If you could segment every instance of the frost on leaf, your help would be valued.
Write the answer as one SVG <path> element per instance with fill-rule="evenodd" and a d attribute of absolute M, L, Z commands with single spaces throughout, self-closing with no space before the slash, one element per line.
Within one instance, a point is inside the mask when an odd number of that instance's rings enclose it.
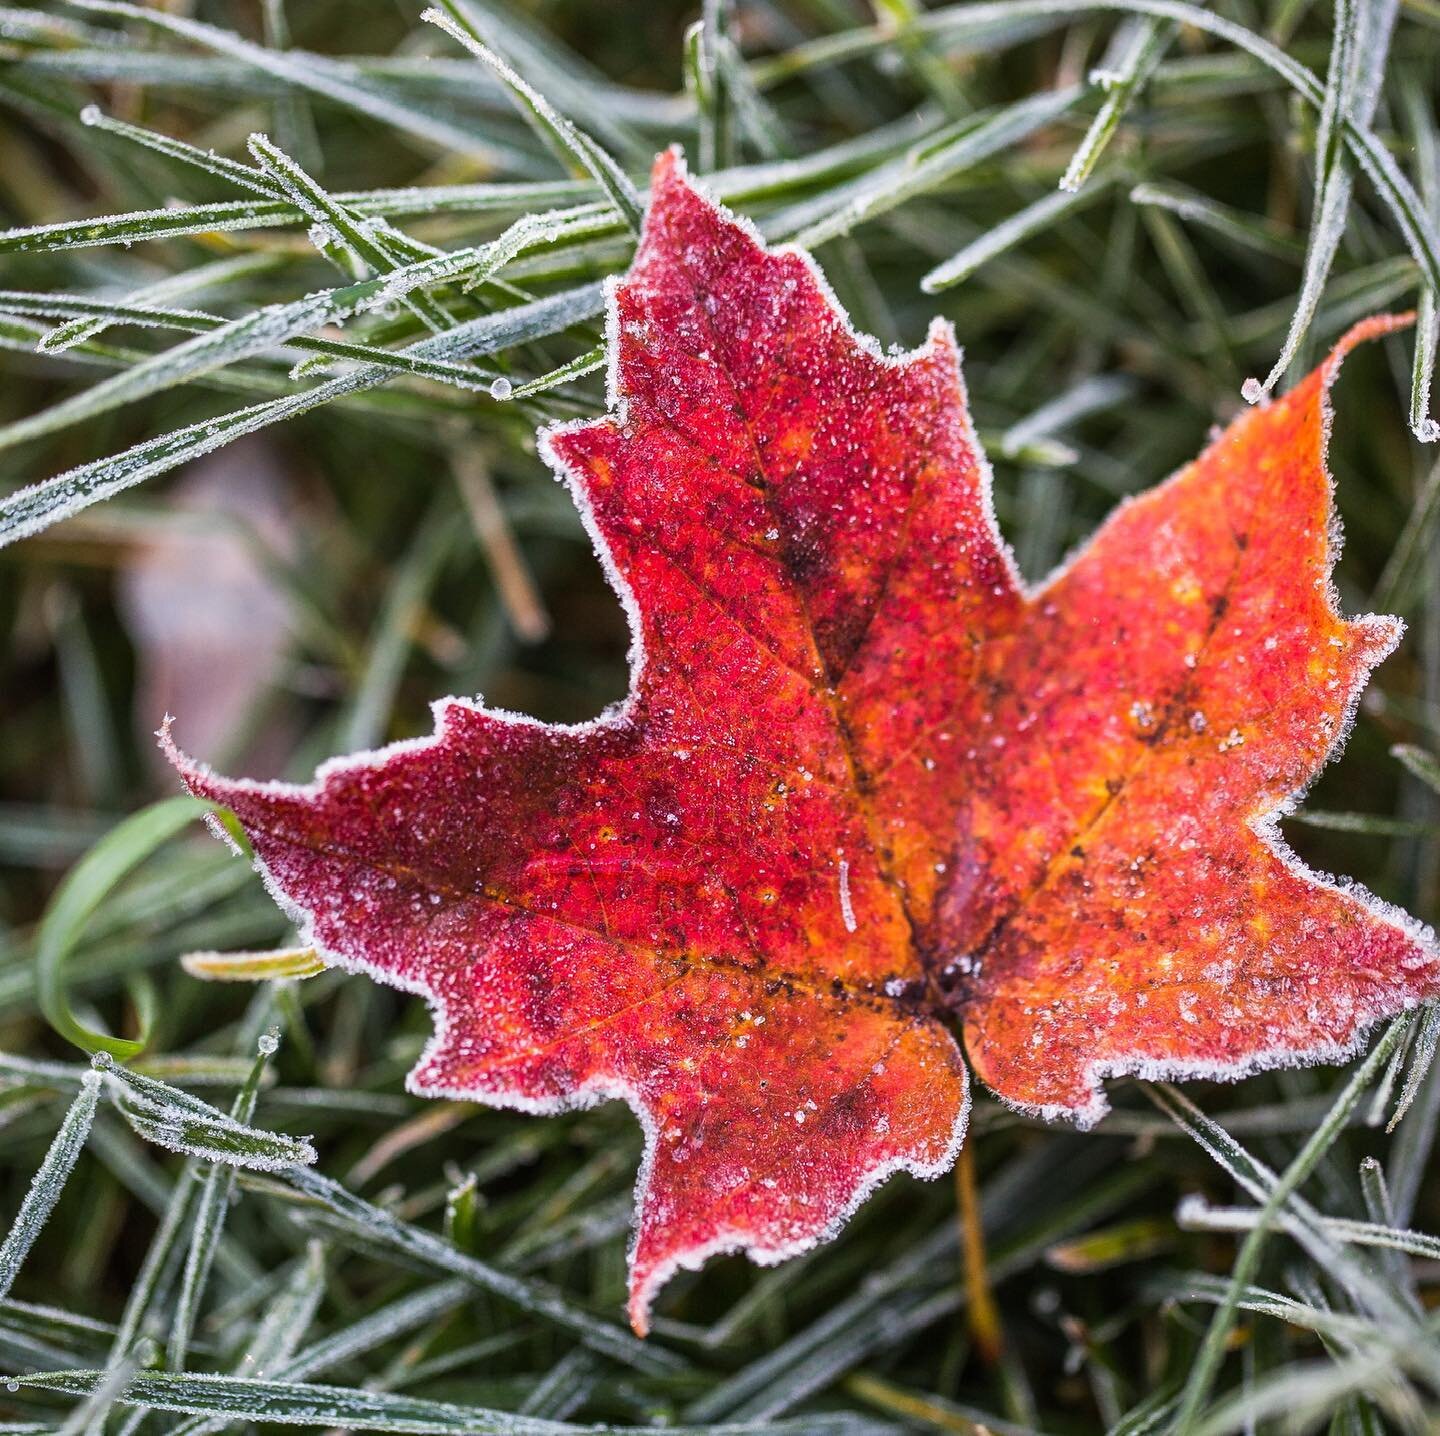
<path fill-rule="evenodd" d="M 1340 618 L 1329 587 L 1331 504 L 1323 456 L 1327 390 L 1346 347 L 1390 322 L 1370 321 L 1285 399 L 1246 413 L 1191 466 L 1116 514 L 1081 555 L 1034 592 L 1022 586 L 992 519 L 987 471 L 968 420 L 953 334 L 938 322 L 919 351 L 892 358 L 850 330 L 808 257 L 770 250 L 694 188 L 670 153 L 658 160 L 640 254 L 611 297 L 612 414 L 545 433 L 544 453 L 571 487 L 635 631 L 630 697 L 592 723 L 564 728 L 445 699 L 433 738 L 329 763 L 308 787 L 229 781 L 173 753 L 191 788 L 234 808 L 274 888 L 324 956 L 429 999 L 437 1032 L 411 1079 L 415 1090 L 543 1112 L 620 1096 L 647 1131 L 632 1259 L 631 1320 L 643 1331 L 653 1293 L 673 1271 L 730 1248 L 773 1262 L 829 1235 L 874 1185 L 898 1168 L 935 1176 L 954 1159 L 969 1102 L 956 1025 L 978 1075 L 1010 1104 L 1091 1124 L 1105 1111 L 1100 1079 L 1115 1073 L 1235 1076 L 1269 1065 L 1340 1058 L 1382 1017 L 1440 990 L 1433 938 L 1403 916 L 1305 871 L 1281 843 L 1272 820 L 1337 744 L 1368 671 L 1397 640 L 1394 620 Z"/>

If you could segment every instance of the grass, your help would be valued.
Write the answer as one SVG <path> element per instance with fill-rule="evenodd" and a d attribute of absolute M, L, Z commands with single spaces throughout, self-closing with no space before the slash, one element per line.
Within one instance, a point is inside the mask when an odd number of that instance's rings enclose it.
<path fill-rule="evenodd" d="M 1116 502 L 1183 463 L 1249 394 L 1284 385 L 1356 316 L 1413 305 L 1419 324 L 1347 365 L 1331 456 L 1348 540 L 1338 579 L 1346 607 L 1402 613 L 1410 636 L 1374 681 L 1353 739 L 1286 829 L 1308 862 L 1352 875 L 1432 922 L 1440 915 L 1440 477 L 1429 393 L 1440 279 L 1439 11 L 1432 0 L 988 2 L 925 10 L 905 0 L 705 0 L 704 6 L 445 0 L 433 26 L 409 2 L 87 3 L 0 7 L 0 813 L 0 1210 L 13 1219 L 0 1259 L 0 1431 L 209 1431 L 264 1423 L 407 1432 L 553 1432 L 573 1423 L 684 1431 L 1428 1432 L 1440 1401 L 1440 1196 L 1432 1147 L 1440 1108 L 1436 1012 L 1395 1023 L 1355 1068 L 1269 1075 L 1235 1087 L 1114 1084 L 1115 1113 L 1089 1136 L 1022 1120 L 981 1096 L 960 1187 L 898 1179 L 877 1193 L 836 1243 L 771 1271 L 727 1259 L 675 1282 L 644 1345 L 618 1323 L 638 1131 L 623 1109 L 538 1120 L 403 1093 L 427 1026 L 420 1004 L 337 972 L 313 976 L 250 870 L 206 837 L 155 761 L 149 733 L 172 702 L 218 763 L 303 776 L 327 754 L 427 731 L 429 698 L 457 690 L 554 720 L 587 718 L 624 690 L 626 631 L 574 513 L 533 452 L 536 424 L 601 410 L 600 281 L 626 264 L 648 160 L 671 141 L 770 236 L 809 243 L 862 328 L 912 344 L 937 310 L 956 323 L 978 422 L 996 465 L 1000 517 L 1028 574 L 1042 574 Z"/>

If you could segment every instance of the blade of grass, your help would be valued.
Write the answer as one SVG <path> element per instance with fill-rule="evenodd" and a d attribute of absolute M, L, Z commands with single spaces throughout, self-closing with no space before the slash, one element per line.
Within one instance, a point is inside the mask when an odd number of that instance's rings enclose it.
<path fill-rule="evenodd" d="M 806 209 L 821 208 L 823 217 L 810 219 L 803 208 L 792 215 L 776 216 L 766 227 L 789 233 L 797 245 L 815 246 L 842 234 L 941 184 L 962 171 L 1020 141 L 1068 111 L 1080 94 L 1079 87 L 1073 86 L 1027 98 L 988 116 L 951 126 L 942 135 L 917 144 L 904 156 L 881 167 L 857 186 L 843 204 L 836 205 L 832 197 Z"/>
<path fill-rule="evenodd" d="M 1284 259 L 1298 259 L 1304 255 L 1302 243 L 1267 221 L 1246 215 L 1190 188 L 1172 183 L 1147 182 L 1133 186 L 1129 196 L 1132 203 L 1143 205 L 1157 205 L 1192 223 L 1198 224 L 1246 249 L 1252 249 Z"/>
<path fill-rule="evenodd" d="M 145 148 L 185 166 L 267 198 L 285 199 L 284 191 L 256 169 L 208 150 L 203 150 L 175 137 L 107 115 L 99 106 L 91 104 L 82 109 L 79 120 L 87 127 Z"/>
<path fill-rule="evenodd" d="M 733 19 L 731 0 L 702 0 L 700 20 L 686 33 L 686 51 L 700 123 L 700 166 L 702 174 L 725 168 L 733 162 L 732 99 L 723 54 L 730 43 L 730 30 Z"/>
<path fill-rule="evenodd" d="M 961 283 L 986 262 L 1006 252 L 1029 237 L 1050 227 L 1063 216 L 1072 214 L 1101 197 L 1108 186 L 1106 177 L 1099 177 L 1082 189 L 1064 190 L 1042 196 L 978 238 L 948 260 L 932 269 L 922 278 L 920 287 L 926 293 L 935 294 Z"/>
<path fill-rule="evenodd" d="M 1440 438 L 1440 423 L 1430 416 L 1430 401 L 1437 349 L 1440 345 L 1440 291 L 1432 284 L 1423 284 L 1417 306 L 1410 412 L 1411 429 L 1420 442 L 1434 442 Z M 1432 99 L 1412 76 L 1401 86 L 1401 101 L 1414 149 L 1414 165 L 1420 194 L 1432 223 L 1440 223 L 1440 142 Z"/>
<path fill-rule="evenodd" d="M 567 164 L 573 164 L 580 174 L 589 174 L 606 194 L 633 233 L 638 236 L 643 220 L 643 206 L 637 191 L 617 162 L 593 139 L 559 112 L 483 41 L 467 21 L 463 8 L 453 0 L 441 0 L 444 10 L 430 8 L 420 17 L 439 27 L 497 74 L 521 106 L 522 113 L 543 141 Z"/>
<path fill-rule="evenodd" d="M 0 499 L 0 546 L 13 543 L 114 494 L 265 427 L 386 382 L 395 370 L 390 366 L 372 362 L 344 375 L 297 393 L 264 402 L 164 434 L 109 458 L 84 465 Z M 401 354 L 412 359 L 447 361 L 501 351 L 594 317 L 603 309 L 603 290 L 599 284 L 590 284 L 491 315 L 485 315 L 407 347 Z"/>
<path fill-rule="evenodd" d="M 1318 111 L 1324 104 L 1326 88 L 1311 70 L 1268 40 L 1233 19 L 1182 0 L 977 0 L 973 3 L 943 7 L 918 17 L 916 27 L 931 36 L 976 38 L 993 29 L 1003 36 L 1022 33 L 1030 21 L 1053 27 L 1089 12 L 1115 11 L 1172 20 L 1201 33 L 1211 34 L 1247 52 L 1290 85 L 1299 96 Z M 1427 281 L 1440 290 L 1440 236 L 1413 187 L 1405 177 L 1384 143 L 1352 114 L 1341 122 L 1347 145 L 1393 216 Z M 828 64 L 879 48 L 887 38 L 882 26 L 833 36 L 790 57 L 782 73 L 791 74 L 816 64 Z M 752 74 L 762 86 L 775 82 L 776 69 L 752 68 Z"/>
<path fill-rule="evenodd" d="M 1292 1194 L 1302 1185 L 1343 1130 L 1346 1120 L 1403 1036 L 1408 1019 L 1403 1018 L 1392 1023 L 1348 1081 L 1324 1119 L 1264 1197 L 1255 1229 L 1247 1235 L 1236 1257 L 1225 1301 L 1217 1309 L 1193 1362 L 1183 1390 L 1175 1421 L 1176 1436 L 1186 1436 L 1197 1429 L 1203 1406 L 1216 1376 L 1236 1313 L 1240 1293 L 1252 1282 L 1271 1226 Z"/>
<path fill-rule="evenodd" d="M 414 1436 L 481 1436 L 568 1436 L 598 1429 L 520 1416 L 504 1411 L 350 1388 L 188 1373 L 137 1373 L 118 1398 L 123 1404 L 182 1414 L 223 1416 L 226 1420 L 410 1433 Z M 812 1415 L 795 1422 L 742 1422 L 713 1427 L 668 1426 L 674 1436 L 881 1436 L 895 1427 L 843 1414 L 831 1416 Z M 86 1396 L 103 1380 L 105 1373 L 88 1371 L 42 1373 L 17 1379 L 20 1389 Z M 651 1436 L 654 1426 L 607 1426 L 612 1436 Z"/>
<path fill-rule="evenodd" d="M 297 163 L 263 135 L 252 134 L 247 144 L 258 165 L 273 179 L 286 196 L 313 220 L 312 230 L 323 236 L 334 236 L 342 250 L 353 259 L 352 278 L 363 279 L 375 274 L 395 273 L 403 267 L 394 256 L 395 245 L 385 243 L 384 220 L 359 220 L 336 201 Z M 406 294 L 400 301 L 435 333 L 452 326 L 452 322 L 438 301 L 421 290 Z M 413 259 L 416 246 L 404 244 L 405 256 Z M 435 259 L 441 251 L 429 250 L 425 257 Z"/>
<path fill-rule="evenodd" d="M 274 51 L 246 40 L 234 32 L 187 17 L 118 0 L 65 0 L 77 8 L 159 28 L 191 43 L 243 62 L 257 72 L 279 78 L 289 85 L 318 95 L 447 151 L 458 152 L 490 166 L 526 169 L 528 157 L 520 150 L 500 144 L 481 128 L 460 125 L 441 114 L 350 74 L 321 56 L 296 50 Z"/>
<path fill-rule="evenodd" d="M 272 267 L 273 261 L 266 255 L 238 255 L 178 272 L 152 284 L 145 285 L 126 296 L 126 304 L 142 308 L 169 305 L 172 301 L 192 295 L 205 293 L 239 281 L 259 276 Z M 59 353 L 75 344 L 96 338 L 109 327 L 104 317 L 91 320 L 77 319 L 44 336 L 37 347 L 47 353 Z M 7 306 L 0 300 L 0 309 Z"/>
<path fill-rule="evenodd" d="M 400 1253 L 430 1269 L 452 1275 L 576 1335 L 590 1348 L 639 1370 L 661 1375 L 685 1367 L 681 1359 L 653 1343 L 644 1343 L 619 1328 L 573 1306 L 544 1286 L 511 1276 L 462 1252 L 440 1237 L 403 1222 L 307 1168 L 295 1168 L 283 1174 L 285 1182 L 302 1195 L 316 1201 L 368 1240 Z"/>
<path fill-rule="evenodd" d="M 206 1171 L 200 1188 L 178 1297 L 173 1311 L 166 1349 L 167 1364 L 173 1372 L 183 1372 L 199 1310 L 215 1258 L 218 1242 L 235 1185 L 235 1167 L 216 1161 Z M 249 1076 L 234 1100 L 229 1117 L 236 1123 L 247 1127 L 254 1112 L 261 1079 L 270 1055 L 275 1051 L 276 1040 L 273 1036 L 262 1039 Z"/>
<path fill-rule="evenodd" d="M 68 957 L 78 943 L 92 914 L 121 878 L 211 807 L 206 803 L 184 796 L 163 800 L 132 815 L 107 834 L 67 875 L 50 902 L 38 932 L 35 965 L 38 1002 L 44 1017 L 59 1034 L 84 1050 L 125 1058 L 136 1055 L 145 1045 L 145 1039 L 122 1039 L 88 1029 L 75 1018 L 70 1005 L 65 972 Z"/>
<path fill-rule="evenodd" d="M 1433 1004 L 1426 1007 L 1419 1024 L 1409 1067 L 1398 1099 L 1386 1129 L 1387 1134 L 1394 1132 L 1413 1105 L 1433 1064 L 1440 1041 L 1440 1008 Z"/>
<path fill-rule="evenodd" d="M 440 501 L 433 508 L 386 585 L 385 599 L 368 648 L 368 658 L 341 726 L 340 746 L 348 752 L 375 748 L 382 741 L 412 641 L 420 608 L 455 545 L 456 531 L 453 507 Z"/>
<path fill-rule="evenodd" d="M 249 358 L 270 351 L 303 333 L 393 304 L 426 287 L 448 284 L 461 277 L 479 279 L 507 261 L 526 234 L 479 249 L 445 253 L 334 289 L 319 290 L 287 303 L 267 305 L 132 365 L 128 369 L 42 411 L 0 429 L 0 449 L 24 443 Z"/>
<path fill-rule="evenodd" d="M 1335 1242 L 1416 1256 L 1433 1261 L 1440 1257 L 1440 1237 L 1380 1223 L 1318 1215 L 1312 1224 Z M 1245 1233 L 1255 1232 L 1262 1223 L 1262 1209 L 1213 1206 L 1197 1195 L 1190 1195 L 1177 1207 L 1177 1223 L 1185 1230 Z M 1269 1219 L 1276 1229 L 1297 1235 L 1304 1230 L 1304 1223 L 1281 1214 Z"/>
<path fill-rule="evenodd" d="M 0 1299 L 7 1295 L 24 1261 L 60 1196 L 84 1145 L 94 1118 L 100 1086 L 100 1073 L 87 1071 L 47 1153 L 30 1184 L 17 1214 L 0 1248 Z"/>
<path fill-rule="evenodd" d="M 323 163 L 318 133 L 307 97 L 302 93 L 288 92 L 276 98 L 275 108 L 277 128 L 283 144 L 301 157 L 302 162 L 316 169 Z M 288 50 L 291 46 L 291 35 L 284 0 L 263 0 L 262 12 L 264 42 L 271 50 Z"/>
<path fill-rule="evenodd" d="M 1436 461 L 1424 479 L 1402 530 L 1391 551 L 1371 600 L 1378 612 L 1409 611 L 1415 577 L 1440 525 L 1440 461 Z"/>
<path fill-rule="evenodd" d="M 149 1318 L 160 1291 L 165 1272 L 170 1264 L 197 1189 L 194 1166 L 187 1162 L 181 1169 L 164 1210 L 159 1227 L 147 1248 L 139 1272 L 127 1298 L 125 1307 L 110 1350 L 110 1363 L 112 1367 L 123 1361 L 133 1350 Z"/>
<path fill-rule="evenodd" d="M 200 1160 L 262 1171 L 283 1169 L 297 1164 L 312 1165 L 318 1157 L 310 1141 L 261 1130 L 230 1117 L 174 1087 L 123 1069 L 111 1068 L 106 1072 L 114 1103 L 134 1131 L 150 1142 Z"/>
<path fill-rule="evenodd" d="M 264 952 L 192 952 L 181 955 L 181 967 L 191 976 L 205 981 L 220 982 L 254 982 L 281 979 L 302 979 L 318 975 L 327 969 L 312 948 L 282 948 Z"/>
<path fill-rule="evenodd" d="M 1171 23 L 1145 19 L 1121 29 L 1117 34 L 1102 69 L 1091 75 L 1091 82 L 1104 90 L 1104 98 L 1096 115 L 1059 181 L 1059 189 L 1072 192 L 1078 191 L 1090 176 L 1121 123 L 1131 102 L 1144 87 L 1158 66 L 1175 35 L 1176 27 Z"/>

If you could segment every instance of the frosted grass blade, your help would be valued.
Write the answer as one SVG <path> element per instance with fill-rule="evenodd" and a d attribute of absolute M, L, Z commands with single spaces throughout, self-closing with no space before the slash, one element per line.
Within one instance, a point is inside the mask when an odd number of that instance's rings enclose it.
<path fill-rule="evenodd" d="M 303 1167 L 284 1173 L 285 1182 L 300 1193 L 321 1203 L 358 1233 L 447 1275 L 458 1277 L 576 1335 L 590 1348 L 639 1370 L 660 1374 L 684 1368 L 684 1362 L 663 1348 L 642 1340 L 569 1304 L 554 1291 L 538 1283 L 518 1278 L 467 1255 L 440 1237 L 403 1222 L 359 1198 L 336 1183 Z"/>
<path fill-rule="evenodd" d="M 515 149 L 499 145 L 478 126 L 472 130 L 364 80 L 352 76 L 322 56 L 296 50 L 274 51 L 253 43 L 228 30 L 186 17 L 117 0 L 66 0 L 81 9 L 154 26 L 210 50 L 244 62 L 258 72 L 278 77 L 288 84 L 319 95 L 447 151 L 458 152 L 495 167 L 525 166 L 525 157 Z"/>
<path fill-rule="evenodd" d="M 282 346 L 294 337 L 402 299 L 421 287 L 446 283 L 465 273 L 481 274 L 495 267 L 495 258 L 468 249 L 428 258 L 379 278 L 365 279 L 341 288 L 319 291 L 287 303 L 268 305 L 150 357 L 72 397 L 0 429 L 0 450 L 34 439 L 239 362 Z"/>
<path fill-rule="evenodd" d="M 9 1231 L 0 1247 L 0 1299 L 7 1294 L 19 1270 L 57 1201 L 82 1149 L 94 1118 L 101 1080 L 99 1072 L 87 1072 L 46 1155 L 34 1176 Z"/>
<path fill-rule="evenodd" d="M 235 1167 L 215 1161 L 205 1174 L 196 1207 L 179 1293 L 173 1313 L 166 1349 L 167 1364 L 172 1371 L 183 1372 L 199 1308 L 209 1279 L 235 1182 Z M 269 1057 L 275 1049 L 274 1036 L 262 1040 L 245 1084 L 236 1096 L 230 1114 L 231 1121 L 247 1126 L 255 1108 L 260 1081 Z"/>
<path fill-rule="evenodd" d="M 0 499 L 0 546 L 20 540 L 86 507 L 257 430 L 386 382 L 395 369 L 373 362 L 320 385 L 176 430 L 112 457 L 82 466 Z M 592 284 L 457 325 L 453 330 L 418 342 L 399 354 L 422 361 L 434 359 L 445 361 L 497 352 L 559 331 L 596 316 L 603 308 L 603 286 Z"/>
<path fill-rule="evenodd" d="M 318 1157 L 309 1141 L 259 1129 L 230 1117 L 178 1088 L 114 1067 L 107 1074 L 116 1107 L 137 1134 L 158 1145 L 196 1159 L 262 1171 L 280 1170 L 297 1164 L 312 1165 Z"/>
<path fill-rule="evenodd" d="M 1120 124 L 1131 101 L 1144 87 L 1159 64 L 1175 33 L 1174 24 L 1147 19 L 1136 22 L 1115 39 L 1105 65 L 1090 78 L 1106 92 L 1096 115 L 1059 181 L 1059 189 L 1072 192 L 1078 191 L 1090 176 Z"/>
<path fill-rule="evenodd" d="M 222 982 L 253 982 L 282 979 L 302 979 L 318 975 L 327 968 L 311 948 L 281 948 L 263 952 L 232 951 L 228 952 L 199 951 L 183 954 L 180 960 L 182 968 L 190 975 L 205 981 Z"/>
<path fill-rule="evenodd" d="M 439 27 L 495 72 L 515 96 L 528 120 L 544 141 L 600 184 L 633 233 L 638 236 L 643 218 L 643 204 L 637 191 L 618 163 L 591 138 L 558 111 L 475 34 L 466 21 L 462 10 L 448 0 L 442 0 L 445 10 L 428 9 L 421 16 Z"/>
<path fill-rule="evenodd" d="M 1099 197 L 1107 186 L 1103 180 L 1097 180 L 1082 189 L 1059 191 L 1043 196 L 982 235 L 947 261 L 928 272 L 920 282 L 925 293 L 937 293 L 962 282 L 982 265 L 1048 226 L 1063 215 L 1071 214 Z"/>
<path fill-rule="evenodd" d="M 228 1420 L 404 1433 L 410 1436 L 576 1436 L 603 1431 L 613 1436 L 653 1436 L 655 1426 L 578 1426 L 477 1407 L 352 1388 L 187 1373 L 155 1372 L 137 1374 L 119 1398 L 125 1404 L 184 1414 L 221 1416 Z M 744 1421 L 716 1426 L 666 1426 L 671 1436 L 889 1436 L 894 1426 L 847 1414 L 813 1415 L 792 1422 Z M 101 1371 L 48 1372 L 18 1379 L 19 1388 L 85 1397 L 105 1378 Z"/>
<path fill-rule="evenodd" d="M 906 155 L 885 165 L 857 186 L 843 204 L 835 205 L 832 198 L 821 203 L 829 212 L 812 220 L 805 211 L 815 206 L 799 207 L 793 215 L 773 216 L 767 228 L 784 231 L 798 244 L 812 247 L 834 238 L 932 188 L 981 161 L 1018 142 L 1069 110 L 1081 93 L 1080 87 L 1072 86 L 1030 97 L 976 122 L 967 121 L 912 148 Z"/>

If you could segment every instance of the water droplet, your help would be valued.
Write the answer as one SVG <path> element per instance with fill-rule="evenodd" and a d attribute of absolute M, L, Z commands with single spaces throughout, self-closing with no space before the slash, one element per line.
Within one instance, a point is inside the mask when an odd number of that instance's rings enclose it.
<path fill-rule="evenodd" d="M 503 376 L 498 376 L 490 383 L 490 393 L 493 398 L 500 401 L 509 399 L 513 391 L 513 386 L 510 379 Z"/>
<path fill-rule="evenodd" d="M 1251 377 L 1245 380 L 1242 386 L 1242 396 L 1246 402 L 1253 405 L 1259 403 L 1265 396 L 1265 388 L 1258 379 Z"/>

